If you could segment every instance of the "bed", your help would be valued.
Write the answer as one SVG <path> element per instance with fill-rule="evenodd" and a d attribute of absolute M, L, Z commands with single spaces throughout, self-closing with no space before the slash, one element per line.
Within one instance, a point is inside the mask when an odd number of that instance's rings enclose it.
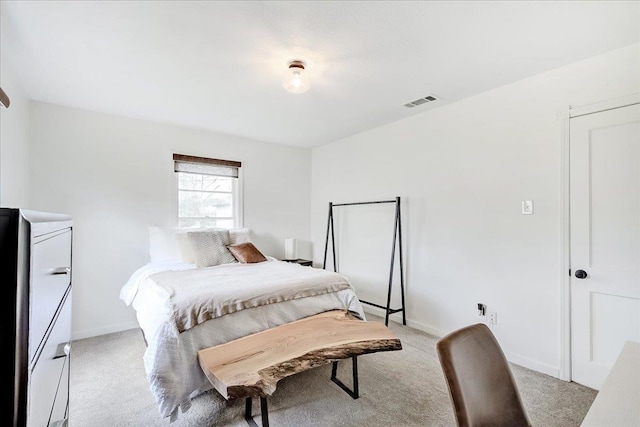
<path fill-rule="evenodd" d="M 152 393 L 157 402 L 161 415 L 175 422 L 180 412 L 189 411 L 192 398 L 212 388 L 200 367 L 197 358 L 198 350 L 227 342 L 240 337 L 326 311 L 338 309 L 348 310 L 364 320 L 365 316 L 360 302 L 347 278 L 331 271 L 285 262 L 266 255 L 260 262 L 242 262 L 224 252 L 227 262 L 216 262 L 208 266 L 188 258 L 185 244 L 180 247 L 178 234 L 160 243 L 151 230 L 151 261 L 137 270 L 121 289 L 120 298 L 134 309 L 147 346 L 143 359 L 144 366 Z M 247 244 L 252 246 L 247 228 L 221 241 L 228 248 Z M 199 256 L 198 251 L 210 251 L 210 246 L 192 247 L 190 256 Z M 172 230 L 192 237 L 205 231 L 186 231 Z"/>

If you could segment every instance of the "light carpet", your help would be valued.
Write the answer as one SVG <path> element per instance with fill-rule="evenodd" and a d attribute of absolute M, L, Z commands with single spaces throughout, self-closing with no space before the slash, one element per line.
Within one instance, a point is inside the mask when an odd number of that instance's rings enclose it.
<path fill-rule="evenodd" d="M 360 398 L 355 401 L 330 380 L 331 364 L 283 379 L 269 401 L 269 419 L 271 426 L 456 426 L 444 377 L 435 350 L 437 338 L 406 326 L 390 323 L 390 327 L 402 342 L 403 350 L 362 355 L 358 359 Z M 214 389 L 194 399 L 190 410 L 183 414 L 173 423 L 161 417 L 147 382 L 142 359 L 145 347 L 141 333 L 137 328 L 126 331 L 74 341 L 71 354 L 70 427 L 119 426 L 161 426 L 184 427 L 229 426 L 244 427 L 244 401 L 226 402 Z M 568 427 L 580 425 L 598 392 L 575 383 L 567 382 L 512 364 L 512 370 L 531 421 L 537 427 Z M 340 362 L 338 378 L 351 385 L 351 361 Z M 254 399 L 254 415 L 259 426 L 259 399 Z M 368 320 L 383 321 L 376 316 L 368 315 Z"/>

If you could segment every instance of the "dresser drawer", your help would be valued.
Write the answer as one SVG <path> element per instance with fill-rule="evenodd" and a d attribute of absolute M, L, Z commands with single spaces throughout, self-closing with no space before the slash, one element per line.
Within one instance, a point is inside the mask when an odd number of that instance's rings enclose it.
<path fill-rule="evenodd" d="M 36 427 L 46 427 L 50 421 L 58 421 L 57 419 L 50 420 L 51 416 L 60 416 L 60 407 L 66 408 L 68 396 L 68 372 L 71 330 L 71 289 L 69 292 L 49 334 L 46 338 L 40 354 L 35 364 L 32 368 L 29 380 L 28 413 L 29 425 Z"/>
<path fill-rule="evenodd" d="M 71 251 L 72 235 L 71 230 L 67 229 L 62 232 L 43 239 L 34 244 L 32 248 L 32 265 L 30 285 L 29 356 L 29 361 L 32 362 L 42 344 L 42 340 L 61 302 L 63 296 L 71 281 Z"/>
<path fill-rule="evenodd" d="M 49 427 L 60 427 L 67 426 L 69 416 L 68 412 L 69 394 L 69 382 L 70 356 L 64 358 L 65 360 L 62 373 L 58 387 L 49 423 Z"/>

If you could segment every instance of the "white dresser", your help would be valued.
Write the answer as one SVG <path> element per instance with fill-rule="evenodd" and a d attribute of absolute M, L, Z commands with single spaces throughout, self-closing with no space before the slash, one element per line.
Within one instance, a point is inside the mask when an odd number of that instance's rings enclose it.
<path fill-rule="evenodd" d="M 12 373 L 13 379 L 13 411 L 1 425 L 40 427 L 65 427 L 68 423 L 69 369 L 71 329 L 71 278 L 72 234 L 73 226 L 71 218 L 65 215 L 17 209 L 1 208 L 0 213 L 0 245 L 2 249 L 2 265 L 11 286 L 13 313 L 9 316 L 4 308 L 3 328 L 8 324 L 13 325 L 3 333 L 3 342 L 13 342 L 14 365 Z"/>

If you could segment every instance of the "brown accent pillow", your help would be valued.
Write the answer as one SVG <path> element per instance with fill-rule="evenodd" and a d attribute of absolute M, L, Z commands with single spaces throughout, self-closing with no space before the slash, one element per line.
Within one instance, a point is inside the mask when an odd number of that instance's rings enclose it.
<path fill-rule="evenodd" d="M 227 247 L 236 259 L 241 263 L 255 263 L 267 261 L 267 259 L 251 242 L 248 242 L 235 245 L 231 245 Z"/>

